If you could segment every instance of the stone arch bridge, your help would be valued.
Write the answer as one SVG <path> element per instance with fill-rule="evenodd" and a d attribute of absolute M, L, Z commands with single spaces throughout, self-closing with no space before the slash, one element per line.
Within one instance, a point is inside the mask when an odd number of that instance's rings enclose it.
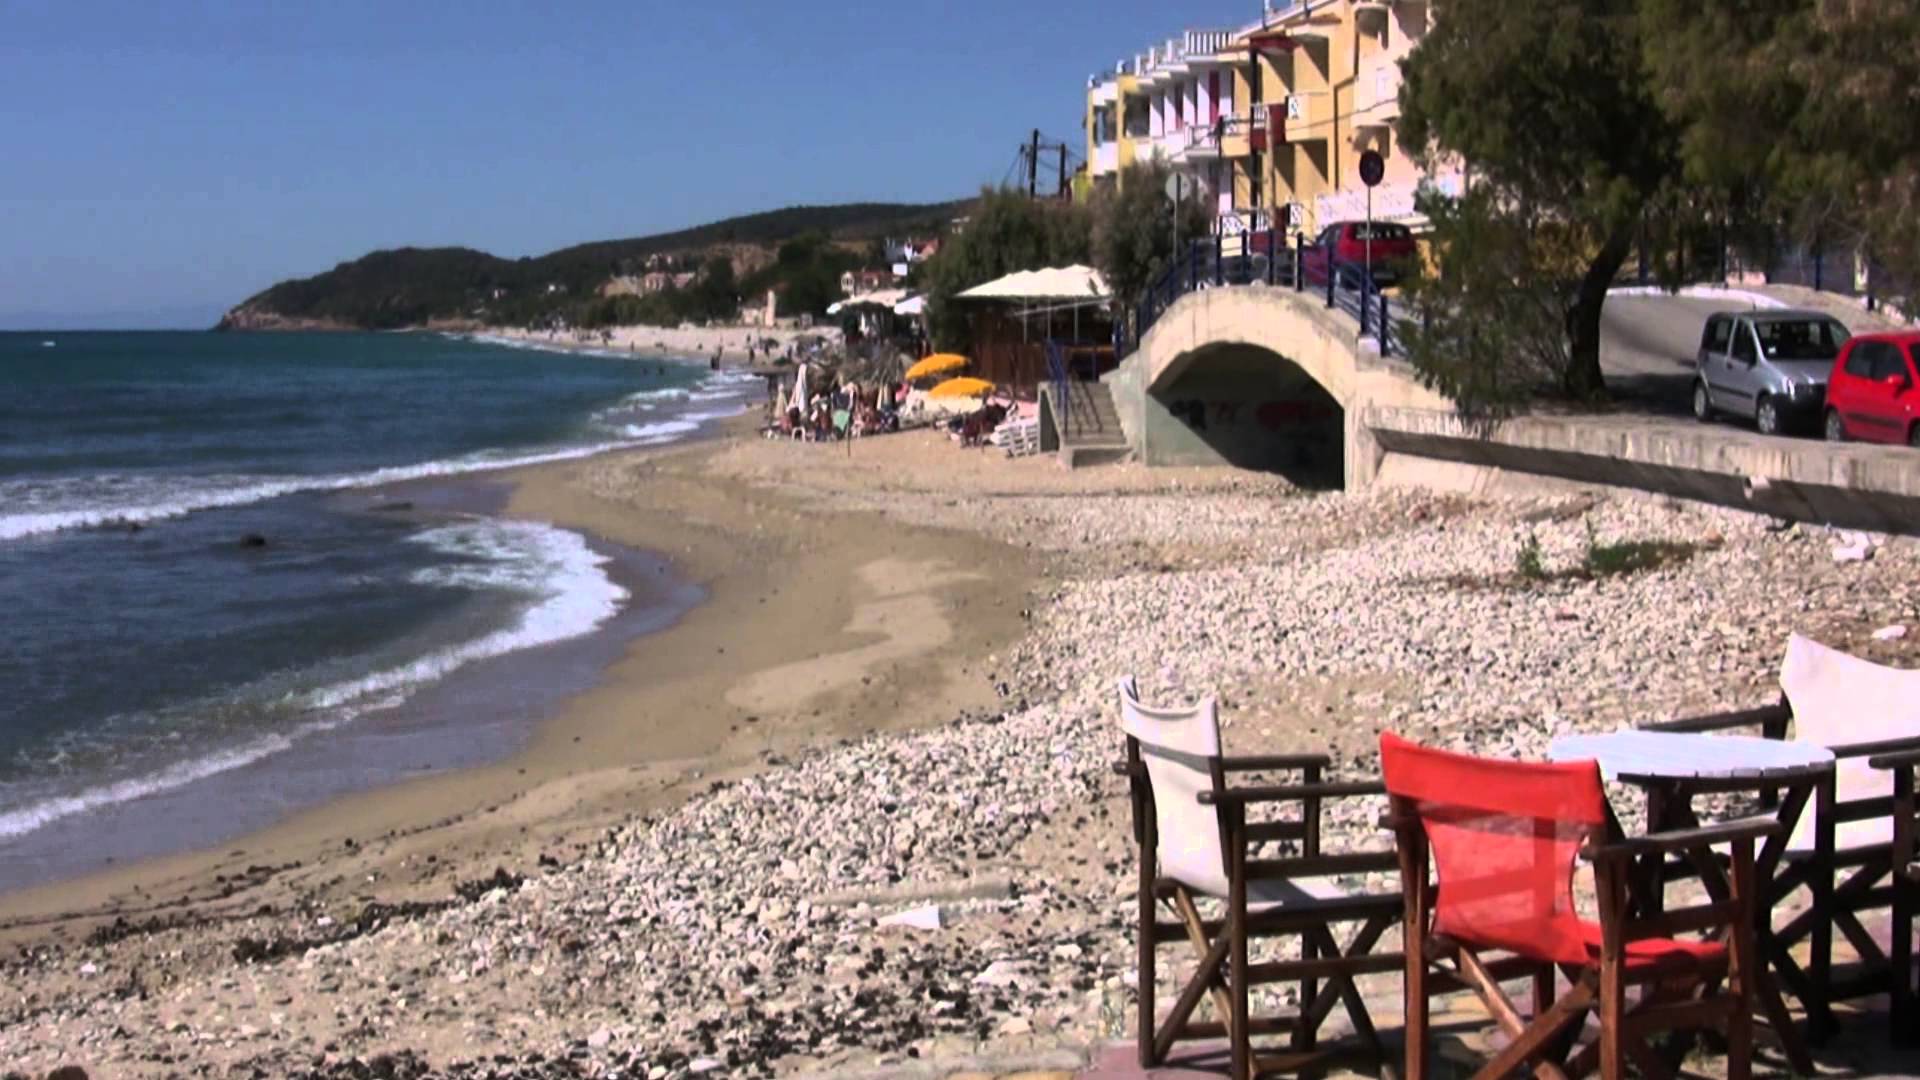
<path fill-rule="evenodd" d="M 1278 472 L 1305 486 L 1361 488 L 1373 482 L 1383 456 L 1365 419 L 1371 409 L 1451 410 L 1451 402 L 1422 386 L 1405 362 L 1381 356 L 1373 339 L 1361 335 L 1356 321 L 1312 292 L 1257 285 L 1206 288 L 1181 297 L 1164 312 L 1117 370 L 1106 376 L 1123 434 L 1138 459 L 1146 465 L 1232 465 Z"/>

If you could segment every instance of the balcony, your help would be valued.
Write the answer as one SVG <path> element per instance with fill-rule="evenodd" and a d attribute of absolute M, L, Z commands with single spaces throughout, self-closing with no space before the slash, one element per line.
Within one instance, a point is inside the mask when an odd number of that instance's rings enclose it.
<path fill-rule="evenodd" d="M 1285 124 L 1284 128 L 1285 142 L 1300 143 L 1328 140 L 1333 127 L 1332 118 L 1333 97 L 1329 91 L 1321 90 L 1287 95 L 1284 104 Z"/>
<path fill-rule="evenodd" d="M 1180 148 L 1172 155 L 1175 162 L 1185 162 L 1217 160 L 1221 155 L 1222 129 L 1214 125 L 1199 125 L 1189 127 L 1174 134 L 1175 144 Z"/>
<path fill-rule="evenodd" d="M 1385 54 L 1377 54 L 1363 60 L 1356 78 L 1354 123 L 1362 127 L 1388 127 L 1399 115 L 1398 95 L 1401 83 L 1401 71 L 1397 60 Z"/>
<path fill-rule="evenodd" d="M 1118 142 L 1109 142 L 1095 145 L 1093 152 L 1093 157 L 1089 171 L 1094 175 L 1104 175 L 1118 171 L 1119 165 Z"/>

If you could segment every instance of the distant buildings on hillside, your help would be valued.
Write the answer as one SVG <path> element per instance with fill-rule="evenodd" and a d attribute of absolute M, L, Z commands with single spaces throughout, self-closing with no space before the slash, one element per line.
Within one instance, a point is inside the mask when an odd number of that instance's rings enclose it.
<path fill-rule="evenodd" d="M 1435 5 L 1421 0 L 1327 0 L 1270 7 L 1259 23 L 1235 29 L 1189 29 L 1089 79 L 1085 105 L 1086 171 L 1082 192 L 1115 183 L 1127 165 L 1159 158 L 1194 184 L 1213 213 L 1216 231 L 1224 236 L 1273 228 L 1312 235 L 1328 224 L 1364 217 L 1366 193 L 1358 172 L 1362 152 L 1375 149 L 1385 159 L 1385 177 L 1372 193 L 1375 218 L 1424 226 L 1413 202 L 1423 184 L 1457 195 L 1464 181 L 1461 169 L 1443 169 L 1429 176 L 1397 142 L 1392 125 L 1399 113 L 1400 62 L 1433 26 Z"/>

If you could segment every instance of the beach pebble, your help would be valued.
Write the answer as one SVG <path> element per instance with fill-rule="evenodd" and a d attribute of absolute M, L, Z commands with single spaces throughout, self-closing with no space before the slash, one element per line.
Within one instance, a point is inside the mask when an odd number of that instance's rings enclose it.
<path fill-rule="evenodd" d="M 1856 650 L 1872 639 L 1859 613 L 1920 611 L 1920 557 L 1911 543 L 1880 544 L 1871 572 L 1833 562 L 1831 536 L 1737 511 L 1624 496 L 1474 500 L 1412 493 L 1304 494 L 1260 478 L 1192 482 L 1178 495 L 1162 487 L 1080 496 L 954 489 L 937 497 L 878 483 L 818 495 L 824 505 L 979 531 L 1036 552 L 1049 568 L 1025 601 L 1025 632 L 970 675 L 988 708 L 915 718 L 921 729 L 787 746 L 760 770 L 711 781 L 683 804 L 606 827 L 529 880 L 479 861 L 432 883 L 447 900 L 388 912 L 333 902 L 210 926 L 160 927 L 101 946 L 102 967 L 141 974 L 147 993 L 124 993 L 120 979 L 76 979 L 73 952 L 2 962 L 9 991 L 40 1003 L 0 1030 L 0 1060 L 41 1068 L 106 1047 L 105 1075 L 152 1072 L 136 1053 L 165 1054 L 180 1075 L 555 1077 L 829 1072 L 944 1075 L 927 1062 L 970 1060 L 998 1041 L 1072 1049 L 1127 1035 L 1137 990 L 1170 1001 L 1181 988 L 1164 968 L 1160 985 L 1135 988 L 1132 921 L 1137 859 L 1119 756 L 1114 680 L 1136 674 L 1148 699 L 1169 704 L 1218 694 L 1228 753 L 1330 752 L 1334 779 L 1372 776 L 1381 730 L 1469 752 L 1538 759 L 1555 736 L 1775 700 L 1781 651 L 1793 631 Z M 1722 538 L 1640 573 L 1589 576 L 1583 568 L 1592 543 Z M 1379 845 L 1380 800 L 1340 799 L 1325 806 L 1328 851 Z M 179 1017 L 236 1016 L 285 999 L 273 1038 L 225 1044 Z M 267 943 L 261 961 L 227 972 L 235 938 Z M 1531 534 L 1547 577 L 1524 580 L 1515 557 Z M 453 1033 L 462 1049 L 425 1053 L 430 1031 Z M 1125 485 L 1118 466 L 1069 481 Z M 1876 656 L 1913 650 L 1899 637 L 1883 639 Z M 897 693 L 882 666 L 867 693 Z M 1631 830 L 1638 803 L 1619 802 Z"/>

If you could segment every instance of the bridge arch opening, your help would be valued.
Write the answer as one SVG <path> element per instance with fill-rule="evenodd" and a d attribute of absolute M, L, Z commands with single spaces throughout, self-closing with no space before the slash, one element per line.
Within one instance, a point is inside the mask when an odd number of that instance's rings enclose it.
<path fill-rule="evenodd" d="M 1225 465 L 1280 474 L 1298 486 L 1319 489 L 1339 489 L 1344 481 L 1345 411 L 1337 399 L 1304 369 L 1286 357 L 1261 346 L 1235 343 L 1211 345 L 1180 358 L 1146 395 L 1148 460 L 1153 465 Z"/>

